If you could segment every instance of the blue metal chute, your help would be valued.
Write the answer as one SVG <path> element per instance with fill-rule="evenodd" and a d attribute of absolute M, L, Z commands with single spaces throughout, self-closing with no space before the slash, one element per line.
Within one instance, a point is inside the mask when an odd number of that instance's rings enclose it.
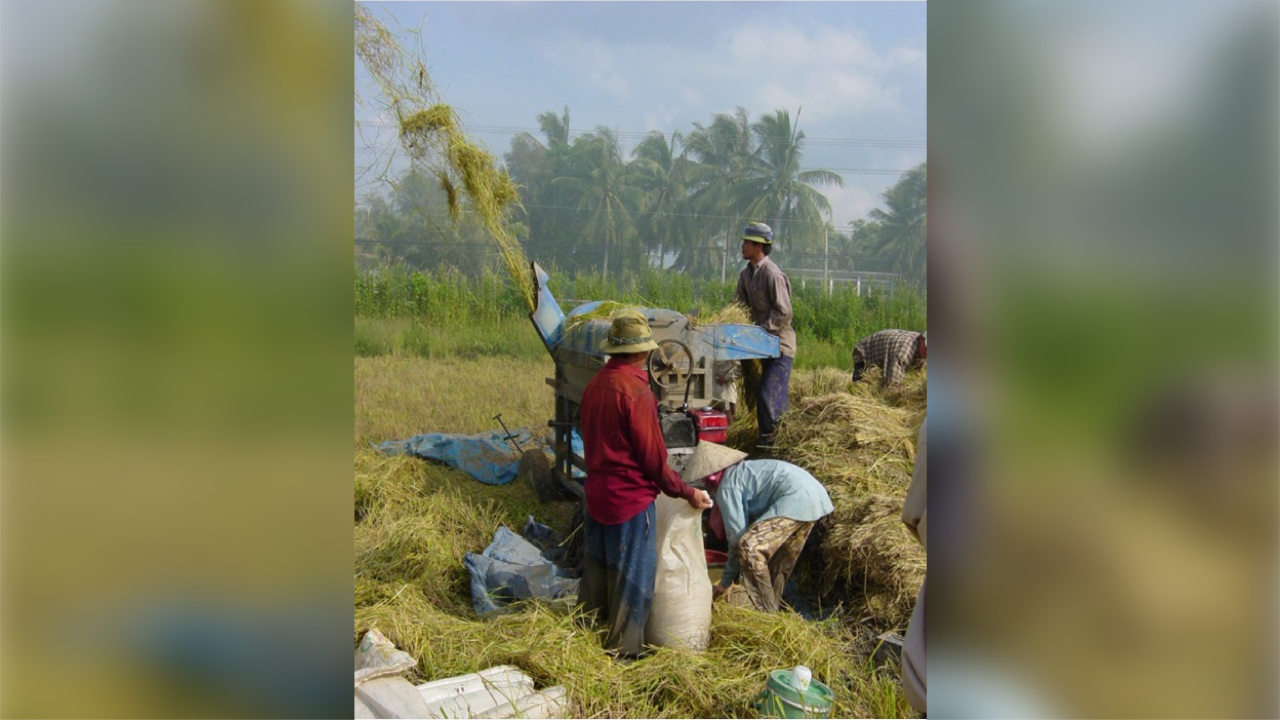
<path fill-rule="evenodd" d="M 571 310 L 565 317 L 572 317 L 591 312 L 603 304 L 603 301 L 591 301 L 579 305 Z"/>
<path fill-rule="evenodd" d="M 757 326 L 741 324 L 718 324 L 690 327 L 682 314 L 670 310 L 652 309 L 644 312 L 653 326 L 656 340 L 667 338 L 683 340 L 697 356 L 716 361 L 737 361 L 778 357 L 780 353 L 780 340 Z M 530 318 L 549 352 L 555 357 L 558 349 L 572 350 L 589 355 L 601 355 L 599 345 L 608 333 L 608 320 L 591 320 L 581 323 L 570 332 L 565 331 L 565 319 L 593 312 L 603 301 L 593 301 L 582 304 L 565 313 L 547 286 L 548 274 L 536 263 L 532 263 L 537 305 Z"/>
<path fill-rule="evenodd" d="M 780 339 L 751 324 L 713 324 L 694 326 L 685 314 L 670 309 L 640 308 L 650 327 L 656 348 L 645 357 L 644 369 L 660 406 L 667 411 L 680 411 L 690 407 L 703 408 L 722 401 L 733 380 L 726 379 L 723 365 L 746 360 L 780 357 Z M 555 392 L 555 413 L 549 424 L 553 429 L 555 458 L 552 475 L 569 491 L 582 498 L 582 485 L 572 480 L 586 470 L 581 448 L 577 443 L 580 405 L 586 386 L 609 359 L 600 348 L 610 329 L 610 321 L 603 317 L 587 319 L 580 316 L 600 310 L 601 300 L 578 305 L 566 314 L 547 287 L 548 274 L 536 263 L 532 264 L 537 306 L 529 316 L 555 364 L 555 376 L 546 379 Z M 566 318 L 580 319 L 567 329 Z"/>
<path fill-rule="evenodd" d="M 737 361 L 755 359 L 774 358 L 780 356 L 780 339 L 757 326 L 740 324 L 718 324 L 704 326 L 694 329 L 705 344 L 711 347 L 711 358 L 716 361 Z"/>
<path fill-rule="evenodd" d="M 538 305 L 530 315 L 531 320 L 549 352 L 553 353 L 561 339 L 565 315 L 558 303 L 547 287 L 548 274 L 536 263 L 532 263 L 532 269 L 535 280 L 535 293 Z"/>
<path fill-rule="evenodd" d="M 603 358 L 604 354 L 598 349 L 607 336 L 611 323 L 607 320 L 595 319 L 597 320 L 587 320 L 579 324 L 570 331 L 561 333 L 561 347 L 592 355 L 597 355 Z M 593 312 L 602 305 L 604 301 L 591 301 L 577 306 L 568 313 L 566 319 Z"/>

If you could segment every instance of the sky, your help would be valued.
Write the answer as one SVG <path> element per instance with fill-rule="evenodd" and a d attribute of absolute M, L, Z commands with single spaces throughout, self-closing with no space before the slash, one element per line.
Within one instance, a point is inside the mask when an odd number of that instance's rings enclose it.
<path fill-rule="evenodd" d="M 752 119 L 786 108 L 805 135 L 803 168 L 833 170 L 843 177 L 846 187 L 818 186 L 832 205 L 834 223 L 841 228 L 883 205 L 881 195 L 906 171 L 926 160 L 926 4 L 922 2 L 394 2 L 365 4 L 423 60 L 443 98 L 458 111 L 470 135 L 499 157 L 509 149 L 512 135 L 525 130 L 540 137 L 536 116 L 569 108 L 571 133 L 580 134 L 605 126 L 618 132 L 630 151 L 646 131 L 689 133 L 695 122 L 708 126 L 715 115 L 745 108 Z M 393 126 L 373 108 L 357 110 L 356 169 L 395 146 Z M 368 78 L 357 60 L 356 89 L 367 87 Z"/>

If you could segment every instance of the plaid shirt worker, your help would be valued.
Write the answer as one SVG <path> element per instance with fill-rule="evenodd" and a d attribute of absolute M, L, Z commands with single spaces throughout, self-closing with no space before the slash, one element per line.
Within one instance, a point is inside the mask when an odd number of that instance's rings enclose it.
<path fill-rule="evenodd" d="M 852 352 L 854 365 L 853 380 L 858 382 L 867 366 L 880 367 L 883 373 L 882 386 L 900 385 L 905 371 L 922 365 L 923 360 L 918 353 L 918 344 L 921 333 L 895 329 L 880 331 L 866 337 L 859 341 Z"/>

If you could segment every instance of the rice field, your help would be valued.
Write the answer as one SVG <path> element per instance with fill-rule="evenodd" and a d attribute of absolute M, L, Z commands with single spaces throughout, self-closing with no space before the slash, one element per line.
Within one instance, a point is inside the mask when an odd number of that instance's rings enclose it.
<path fill-rule="evenodd" d="M 473 672 L 498 664 L 517 665 L 541 686 L 566 685 L 576 717 L 755 717 L 752 701 L 763 688 L 768 671 L 804 663 L 836 693 L 831 717 L 916 717 L 902 694 L 896 663 L 878 665 L 870 660 L 874 634 L 890 628 L 904 629 L 918 583 L 911 573 L 897 578 L 886 563 L 918 560 L 894 556 L 905 533 L 898 519 L 924 399 L 924 375 L 910 376 L 907 391 L 886 400 L 866 382 L 853 386 L 845 369 L 798 370 L 792 378 L 792 406 L 800 419 L 820 405 L 830 406 L 825 423 L 783 425 L 786 432 L 809 434 L 795 438 L 793 462 L 803 465 L 824 454 L 836 421 L 858 417 L 876 404 L 886 411 L 877 425 L 829 452 L 855 458 L 860 447 L 886 458 L 866 472 L 865 463 L 850 471 L 827 466 L 814 473 L 828 485 L 841 518 L 872 519 L 861 531 L 828 529 L 822 551 L 806 550 L 805 566 L 796 571 L 823 602 L 840 604 L 827 621 L 808 621 L 793 613 L 768 615 L 718 602 L 713 610 L 711 646 L 703 653 L 662 649 L 630 665 L 614 662 L 602 651 L 599 636 L 566 604 L 526 603 L 496 617 L 477 618 L 472 611 L 464 555 L 484 549 L 501 523 L 517 530 L 529 515 L 553 527 L 566 528 L 576 507 L 569 501 L 541 504 L 527 479 L 494 488 L 442 465 L 407 457 L 388 457 L 371 449 L 370 444 L 430 432 L 478 433 L 496 429 L 499 411 L 510 428 L 544 429 L 552 413 L 552 394 L 545 382 L 554 369 L 544 350 L 533 353 L 424 356 L 400 351 L 355 358 L 354 545 L 354 641 L 373 626 L 419 661 L 408 677 L 415 682 Z M 748 413 L 741 413 L 730 440 L 755 433 Z"/>
<path fill-rule="evenodd" d="M 371 444 L 429 432 L 478 433 L 496 429 L 500 412 L 507 426 L 543 432 L 552 413 L 553 395 L 545 380 L 554 370 L 523 319 L 533 306 L 529 267 L 503 212 L 516 198 L 515 187 L 486 151 L 466 138 L 452 109 L 442 103 L 422 64 L 403 52 L 376 19 L 356 8 L 356 52 L 379 86 L 385 110 L 398 121 L 402 149 L 437 177 L 455 214 L 464 193 L 498 247 L 507 282 L 493 268 L 473 279 L 448 270 L 431 274 L 390 266 L 355 271 L 354 641 L 373 626 L 418 661 L 409 678 L 416 682 L 474 672 L 499 664 L 516 665 L 542 686 L 564 685 L 575 717 L 751 717 L 769 671 L 804 664 L 835 692 L 831 717 L 910 717 L 894 664 L 876 666 L 869 658 L 874 632 L 897 626 L 893 612 L 867 615 L 869 593 L 846 581 L 853 568 L 798 572 L 843 604 L 824 621 L 808 621 L 792 613 L 764 614 L 722 603 L 713 607 L 710 647 L 702 653 L 663 649 L 632 663 L 616 663 L 602 650 L 599 634 L 566 604 L 527 602 L 482 620 L 472 613 L 464 555 L 485 548 L 500 524 L 519 529 L 527 516 L 566 531 L 575 502 L 539 503 L 527 477 L 496 488 L 435 463 L 379 454 Z M 925 300 L 913 291 L 866 298 L 800 290 L 793 297 L 804 362 L 795 378 L 797 412 L 790 432 L 802 432 L 802 395 L 814 407 L 848 395 L 854 420 L 865 420 L 878 398 L 862 397 L 817 367 L 838 366 L 858 337 L 885 327 L 924 328 Z M 690 281 L 650 268 L 617 284 L 585 274 L 566 281 L 553 271 L 553 294 L 670 309 L 692 314 L 729 305 L 732 283 L 708 283 L 696 290 Z M 912 456 L 908 412 L 889 408 L 883 424 L 831 449 L 860 456 L 888 449 L 900 471 Z M 866 567 L 884 561 L 877 544 L 833 531 L 820 560 L 831 541 L 859 551 Z M 858 479 L 832 474 L 849 499 L 836 504 L 839 514 L 862 495 Z M 797 445 L 818 458 L 839 432 L 824 432 Z M 906 493 L 900 482 L 884 486 L 887 507 Z M 870 535 L 901 533 L 885 524 Z M 812 390 L 800 391 L 816 371 Z M 744 421 L 734 437 L 750 429 Z"/>

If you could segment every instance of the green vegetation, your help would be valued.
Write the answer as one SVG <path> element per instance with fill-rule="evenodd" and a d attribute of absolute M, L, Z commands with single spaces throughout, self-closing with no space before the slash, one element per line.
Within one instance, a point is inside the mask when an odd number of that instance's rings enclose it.
<path fill-rule="evenodd" d="M 489 357 L 505 357 L 527 359 L 548 358 L 547 352 L 528 318 L 512 316 L 500 319 L 469 323 L 461 326 L 432 325 L 406 319 L 355 318 L 355 354 L 360 357 L 395 356 L 434 359 L 456 358 L 465 360 Z"/>
<path fill-rule="evenodd" d="M 399 264 L 355 271 L 355 354 L 364 357 L 383 355 L 419 356 L 428 358 L 502 356 L 522 358 L 545 357 L 545 351 L 528 320 L 523 299 L 514 291 L 508 278 L 490 270 L 473 279 L 454 269 L 439 272 L 415 271 Z M 926 329 L 926 298 L 910 287 L 900 286 L 888 293 L 859 296 L 845 288 L 828 295 L 813 286 L 805 288 L 793 287 L 794 324 L 798 339 L 797 368 L 848 367 L 853 345 L 863 336 L 885 328 Z M 607 278 L 598 273 L 583 273 L 571 278 L 551 268 L 549 286 L 566 311 L 575 305 L 574 300 L 606 300 L 708 316 L 730 304 L 735 285 L 710 281 L 695 283 L 684 275 L 660 272 L 654 269 Z"/>
<path fill-rule="evenodd" d="M 893 271 L 919 282 L 925 278 L 927 271 L 927 165 L 923 163 L 903 175 L 897 183 L 883 194 L 887 209 L 873 209 L 869 214 L 871 222 L 860 225 L 862 246 L 878 257 L 888 259 Z"/>
<path fill-rule="evenodd" d="M 400 260 L 418 269 L 456 267 L 472 275 L 494 268 L 523 279 L 522 256 L 574 272 L 598 272 L 604 279 L 665 267 L 700 281 L 718 279 L 737 261 L 740 228 L 749 218 L 767 222 L 775 228 L 776 258 L 783 267 L 896 273 L 905 281 L 923 288 L 926 276 L 926 164 L 912 168 L 882 195 L 885 206 L 843 228 L 832 225 L 830 203 L 817 187 L 843 186 L 842 176 L 824 169 L 802 169 L 805 134 L 787 110 L 775 110 L 752 122 L 746 109 L 716 115 L 706 127 L 697 122 L 688 133 L 650 133 L 629 152 L 616 132 L 604 126 L 587 133 L 571 133 L 569 111 L 538 115 L 542 138 L 523 132 L 514 137 L 501 169 L 466 141 L 449 108 L 435 104 L 405 116 L 401 99 L 389 103 L 402 120 L 401 143 L 414 163 L 396 177 L 385 177 L 385 190 L 364 195 L 357 203 L 355 229 L 358 253 L 365 261 Z M 467 184 L 468 172 L 485 179 Z M 459 156 L 457 147 L 472 148 Z"/>

